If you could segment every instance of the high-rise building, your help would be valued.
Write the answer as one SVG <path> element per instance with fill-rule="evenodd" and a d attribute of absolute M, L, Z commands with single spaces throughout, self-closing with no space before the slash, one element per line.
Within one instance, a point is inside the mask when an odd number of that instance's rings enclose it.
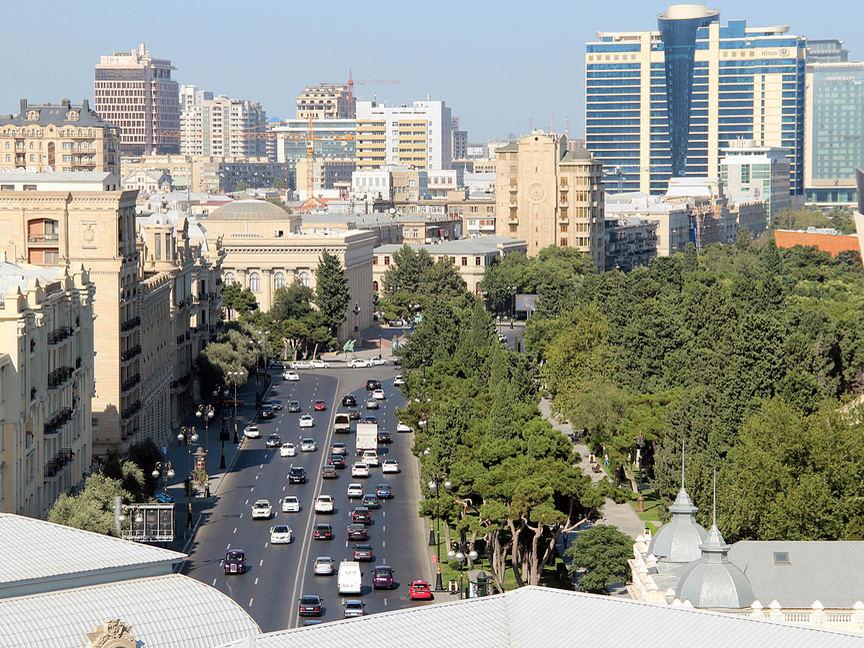
<path fill-rule="evenodd" d="M 804 145 L 805 159 L 804 191 L 806 202 L 824 206 L 853 206 L 857 198 L 854 177 L 855 166 L 864 163 L 864 62 L 848 62 L 848 51 L 842 49 L 842 40 L 807 41 L 807 57 Z"/>
<path fill-rule="evenodd" d="M 566 136 L 536 131 L 510 145 L 497 149 L 496 198 L 496 235 L 526 240 L 528 256 L 535 256 L 544 248 L 552 245 L 575 248 L 591 256 L 597 272 L 602 272 L 605 266 L 604 249 L 604 195 L 602 183 L 602 165 L 585 149 L 568 152 Z"/>
<path fill-rule="evenodd" d="M 120 176 L 120 137 L 118 128 L 104 120 L 91 110 L 86 99 L 80 105 L 74 105 L 67 99 L 56 105 L 48 104 L 32 105 L 22 98 L 18 115 L 0 116 L 0 169 L 12 170 L 17 169 L 37 172 L 52 171 L 104 171 Z"/>
<path fill-rule="evenodd" d="M 793 195 L 802 194 L 804 167 L 804 107 L 805 39 L 789 34 L 786 26 L 760 28 L 748 27 L 745 20 L 732 20 L 725 26 L 720 25 L 719 12 L 700 5 L 674 5 L 658 17 L 658 30 L 635 32 L 597 32 L 597 40 L 586 45 L 586 147 L 622 181 L 622 189 L 656 194 L 665 191 L 670 178 L 684 176 L 719 176 L 721 150 L 737 139 L 752 139 L 759 145 L 785 149 L 790 162 L 790 188 Z"/>
<path fill-rule="evenodd" d="M 258 102 L 229 98 L 224 95 L 209 99 L 196 96 L 190 105 L 185 105 L 181 114 L 181 153 L 188 155 L 230 157 L 263 157 L 267 155 L 266 113 Z"/>
<path fill-rule="evenodd" d="M 313 161 L 311 166 L 307 165 L 307 171 L 323 159 L 353 161 L 355 156 L 355 144 L 357 125 L 355 119 L 311 119 L 307 118 L 303 119 L 286 120 L 271 130 L 276 139 L 277 147 L 276 154 L 278 162 L 286 164 L 288 169 L 288 186 L 293 189 L 302 190 L 308 188 L 309 180 L 308 174 L 297 174 L 297 162 L 311 157 Z M 310 141 L 312 156 L 309 155 Z"/>
<path fill-rule="evenodd" d="M 372 101 L 356 101 L 357 129 L 357 142 L 356 146 L 357 166 L 358 170 L 373 169 L 385 165 L 406 165 L 429 170 L 452 169 L 452 126 L 451 111 L 443 101 L 430 101 L 416 101 L 410 106 L 405 104 L 391 107 Z"/>
<path fill-rule="evenodd" d="M 350 119 L 354 117 L 354 110 L 353 99 L 350 95 L 348 85 L 343 85 L 322 84 L 314 86 L 307 86 L 303 92 L 296 98 L 296 119 L 307 119 L 311 117 L 316 120 L 339 119 Z"/>
<path fill-rule="evenodd" d="M 94 91 L 96 112 L 103 118 L 119 127 L 121 132 L 122 155 L 138 155 L 154 153 L 179 153 L 180 106 L 177 83 L 171 77 L 172 66 L 170 60 L 152 58 L 142 43 L 138 49 L 100 57 L 100 63 L 95 66 L 95 78 Z"/>

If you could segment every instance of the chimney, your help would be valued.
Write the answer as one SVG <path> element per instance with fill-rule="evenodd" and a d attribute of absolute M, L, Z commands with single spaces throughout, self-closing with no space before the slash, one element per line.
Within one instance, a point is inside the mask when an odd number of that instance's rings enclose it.
<path fill-rule="evenodd" d="M 27 107 L 28 103 L 26 99 L 21 99 L 20 102 L 20 113 L 23 114 L 26 112 Z"/>
<path fill-rule="evenodd" d="M 87 99 L 83 99 L 82 102 L 82 113 L 88 113 L 90 112 L 89 105 L 89 100 Z"/>

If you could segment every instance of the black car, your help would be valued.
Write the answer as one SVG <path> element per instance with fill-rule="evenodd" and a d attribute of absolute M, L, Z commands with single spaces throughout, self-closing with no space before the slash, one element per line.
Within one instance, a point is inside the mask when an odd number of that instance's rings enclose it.
<path fill-rule="evenodd" d="M 392 438 L 391 434 L 387 431 L 381 431 L 377 432 L 377 442 L 380 444 L 387 444 L 392 443 Z"/>
<path fill-rule="evenodd" d="M 357 523 L 367 525 L 371 525 L 371 515 L 369 509 L 365 507 L 356 507 L 351 513 L 352 523 Z"/>
<path fill-rule="evenodd" d="M 345 469 L 346 465 L 344 456 L 340 454 L 333 454 L 329 459 L 329 463 L 336 467 L 338 469 Z"/>
<path fill-rule="evenodd" d="M 333 536 L 332 532 L 332 528 L 330 524 L 323 523 L 315 524 L 314 531 L 314 540 L 331 540 Z"/>
<path fill-rule="evenodd" d="M 376 589 L 393 589 L 396 585 L 392 568 L 390 566 L 381 565 L 374 567 L 373 574 L 373 587 Z"/>
<path fill-rule="evenodd" d="M 379 380 L 374 379 L 366 380 L 366 384 L 365 386 L 366 390 L 373 390 L 381 388 L 381 384 Z"/>
<path fill-rule="evenodd" d="M 288 476 L 289 484 L 304 484 L 307 482 L 307 478 L 305 468 L 297 466 L 292 466 Z"/>
<path fill-rule="evenodd" d="M 365 541 L 368 537 L 366 528 L 364 524 L 358 524 L 352 524 L 348 525 L 348 540 L 353 541 Z"/>
<path fill-rule="evenodd" d="M 356 409 L 350 409 L 347 411 L 348 417 L 349 415 L 349 420 L 359 420 L 361 417 L 360 411 Z"/>
<path fill-rule="evenodd" d="M 261 419 L 271 419 L 275 417 L 275 413 L 271 405 L 267 404 L 263 404 L 259 406 L 258 413 L 258 417 Z"/>
<path fill-rule="evenodd" d="M 332 464 L 326 464 L 322 470 L 322 479 L 334 479 L 338 478 L 338 473 L 337 475 L 336 467 Z"/>
<path fill-rule="evenodd" d="M 373 416 L 368 416 L 364 417 L 363 422 L 369 424 L 376 424 L 379 422 L 378 421 L 377 417 Z"/>
<path fill-rule="evenodd" d="M 342 397 L 342 406 L 347 407 L 356 406 L 357 402 L 356 397 L 352 394 L 348 394 Z"/>
<path fill-rule="evenodd" d="M 290 413 L 297 413 L 301 411 L 301 407 L 299 401 L 295 400 L 288 401 L 287 410 Z"/>
<path fill-rule="evenodd" d="M 322 601 L 320 597 L 316 595 L 303 595 L 299 602 L 299 609 L 298 611 L 300 616 L 323 616 L 323 610 Z"/>
<path fill-rule="evenodd" d="M 280 401 L 272 400 L 267 400 L 262 402 L 262 405 L 269 405 L 275 411 L 282 411 L 283 407 Z"/>
<path fill-rule="evenodd" d="M 371 561 L 374 559 L 372 546 L 368 544 L 359 544 L 355 546 L 353 552 L 353 557 L 355 561 Z"/>

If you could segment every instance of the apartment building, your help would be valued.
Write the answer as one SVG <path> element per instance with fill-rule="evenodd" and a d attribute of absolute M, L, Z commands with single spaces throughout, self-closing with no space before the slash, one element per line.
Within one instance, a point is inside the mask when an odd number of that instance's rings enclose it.
<path fill-rule="evenodd" d="M 733 203 L 742 204 L 760 202 L 764 204 L 769 226 L 778 211 L 792 206 L 789 186 L 790 168 L 789 162 L 783 149 L 756 146 L 753 140 L 741 140 L 733 141 L 728 148 L 720 149 L 723 156 L 721 163 L 721 178 L 726 194 Z"/>
<path fill-rule="evenodd" d="M 306 87 L 302 93 L 296 98 L 296 119 L 301 120 L 308 120 L 311 116 L 313 120 L 350 119 L 354 117 L 354 104 L 352 95 L 347 84 L 340 85 L 332 84 L 321 84 Z"/>
<path fill-rule="evenodd" d="M 76 105 L 67 100 L 55 105 L 49 104 L 30 105 L 26 99 L 21 99 L 19 115 L 0 116 L 0 168 L 8 171 L 19 169 L 35 172 L 56 171 L 105 171 L 119 176 L 120 160 L 120 130 L 114 125 L 105 121 L 90 108 L 87 99 Z"/>
<path fill-rule="evenodd" d="M 95 66 L 94 105 L 97 114 L 120 129 L 122 154 L 129 156 L 157 153 L 179 153 L 180 137 L 180 107 L 178 85 L 171 77 L 172 67 L 170 60 L 153 58 L 142 43 L 137 49 L 100 57 L 100 63 Z"/>
<path fill-rule="evenodd" d="M 71 271 L 69 266 L 48 267 L 0 261 L 0 335 L 3 341 L 0 357 L 0 512 L 44 518 L 56 498 L 79 484 L 92 465 L 93 450 L 91 420 L 91 403 L 94 391 L 94 286 L 86 270 Z"/>
<path fill-rule="evenodd" d="M 202 98 L 199 93 L 194 93 L 193 103 L 184 105 L 180 118 L 180 128 L 181 132 L 180 151 L 183 155 L 198 156 L 239 157 L 267 157 L 267 134 L 266 127 L 267 117 L 259 102 L 230 98 L 224 95 L 213 98 Z"/>
<path fill-rule="evenodd" d="M 656 256 L 669 256 L 676 253 L 683 253 L 690 238 L 691 230 L 689 209 L 680 203 L 670 204 L 661 197 L 636 192 L 620 194 L 606 194 L 605 211 L 607 222 L 609 217 L 620 218 L 638 218 L 656 223 Z"/>
<path fill-rule="evenodd" d="M 284 121 L 274 127 L 271 132 L 276 139 L 276 161 L 287 165 L 288 173 L 287 187 L 298 191 L 308 190 L 309 186 L 308 168 L 304 171 L 298 173 L 297 168 L 299 162 L 311 159 L 314 165 L 323 160 L 337 160 L 342 163 L 349 162 L 356 165 L 355 150 L 357 123 L 355 119 L 317 118 L 298 119 Z"/>
<path fill-rule="evenodd" d="M 526 240 L 528 256 L 536 256 L 541 249 L 552 245 L 575 248 L 591 257 L 598 273 L 604 271 L 604 195 L 602 183 L 602 166 L 585 148 L 567 152 L 566 137 L 536 131 L 512 144 L 497 149 L 496 198 L 496 235 Z"/>

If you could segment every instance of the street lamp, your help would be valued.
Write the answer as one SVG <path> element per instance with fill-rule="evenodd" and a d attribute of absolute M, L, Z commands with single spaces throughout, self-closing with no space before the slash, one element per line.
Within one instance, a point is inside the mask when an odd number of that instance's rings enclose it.
<path fill-rule="evenodd" d="M 465 553 L 463 553 L 464 545 L 466 543 L 459 543 L 458 547 L 458 551 L 454 551 L 453 549 L 449 550 L 447 554 L 449 560 L 458 562 L 460 569 L 460 576 L 459 593 L 460 599 L 463 598 L 463 564 L 466 557 Z M 477 560 L 478 554 L 475 550 L 471 550 L 467 556 L 471 564 L 472 563 Z"/>
<path fill-rule="evenodd" d="M 355 301 L 354 307 L 352 311 L 355 317 L 354 331 L 357 332 L 359 331 L 359 314 L 361 310 L 357 301 Z"/>
<path fill-rule="evenodd" d="M 173 479 L 175 473 L 169 460 L 165 462 L 157 462 L 151 474 L 153 478 L 158 480 L 160 476 L 163 478 L 163 490 L 166 502 L 168 501 L 167 492 L 168 479 Z"/>
<path fill-rule="evenodd" d="M 644 512 L 643 485 L 643 458 L 644 448 L 646 444 L 643 434 L 640 432 L 636 440 L 637 448 L 637 454 L 639 474 L 639 479 L 637 505 L 637 512 Z"/>
<path fill-rule="evenodd" d="M 435 492 L 436 500 L 435 534 L 430 528 L 430 545 L 434 542 L 436 549 L 436 565 L 437 569 L 435 586 L 437 591 L 443 590 L 443 586 L 440 562 L 441 558 L 440 553 L 440 485 L 449 490 L 453 484 L 448 480 L 442 482 L 441 479 L 445 476 L 433 475 L 428 484 L 429 489 Z M 428 454 L 428 448 L 423 454 Z"/>
<path fill-rule="evenodd" d="M 194 426 L 188 427 L 183 426 L 177 437 L 180 442 L 185 442 L 188 448 L 188 482 L 186 487 L 188 508 L 187 523 L 187 528 L 191 528 L 193 520 L 191 500 L 192 486 L 193 482 L 192 475 L 192 445 L 198 441 L 199 437 Z"/>
<path fill-rule="evenodd" d="M 515 302 L 516 292 L 518 288 L 514 285 L 509 285 L 508 288 L 512 296 L 512 304 L 510 318 L 510 328 L 512 329 L 514 328 L 515 310 Z"/>
<path fill-rule="evenodd" d="M 241 371 L 230 371 L 225 374 L 230 377 L 233 383 L 234 391 L 233 405 L 234 413 L 234 431 L 233 444 L 239 444 L 237 418 L 237 383 L 239 382 L 239 378 L 245 374 Z"/>
<path fill-rule="evenodd" d="M 212 404 L 200 404 L 197 409 L 195 415 L 199 418 L 203 418 L 205 423 L 205 444 L 206 456 L 209 457 L 209 421 L 215 417 L 215 410 Z M 218 393 L 218 392 L 214 390 L 213 394 L 214 400 Z"/>

